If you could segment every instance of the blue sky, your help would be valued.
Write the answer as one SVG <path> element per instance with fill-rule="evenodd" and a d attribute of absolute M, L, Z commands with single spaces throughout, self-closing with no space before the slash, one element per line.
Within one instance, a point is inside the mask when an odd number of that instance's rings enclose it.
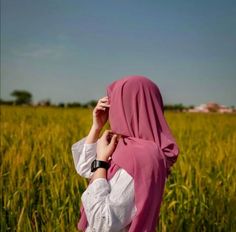
<path fill-rule="evenodd" d="M 113 81 L 124 76 L 137 74 L 149 77 L 160 87 L 165 103 L 182 103 L 186 105 L 196 105 L 210 101 L 215 101 L 230 106 L 236 104 L 236 0 L 221 1 L 217 0 L 180 0 L 176 1 L 164 0 L 149 0 L 145 1 L 133 0 L 120 1 L 102 0 L 97 1 L 63 0 L 1 0 L 1 99 L 11 99 L 10 94 L 14 89 L 23 89 L 32 92 L 34 102 L 45 99 L 50 99 L 52 103 L 80 101 L 84 102 L 104 96 L 106 86 Z"/>

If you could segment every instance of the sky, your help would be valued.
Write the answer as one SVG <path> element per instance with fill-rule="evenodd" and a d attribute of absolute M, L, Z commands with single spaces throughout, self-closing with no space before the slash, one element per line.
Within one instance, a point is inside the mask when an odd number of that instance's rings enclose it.
<path fill-rule="evenodd" d="M 26 90 L 32 93 L 34 102 L 50 99 L 51 103 L 70 102 L 86 102 L 93 99 L 98 99 L 106 95 L 106 86 L 115 80 L 130 75 L 142 75 L 151 79 L 159 86 L 165 104 L 172 104 L 197 105 L 211 101 L 229 106 L 236 105 L 236 0 L 180 0 L 176 1 L 164 0 L 125 0 L 116 1 L 106 0 L 93 1 L 69 0 L 1 0 L 1 98 L 5 100 L 12 100 L 11 93 L 15 90 Z"/>

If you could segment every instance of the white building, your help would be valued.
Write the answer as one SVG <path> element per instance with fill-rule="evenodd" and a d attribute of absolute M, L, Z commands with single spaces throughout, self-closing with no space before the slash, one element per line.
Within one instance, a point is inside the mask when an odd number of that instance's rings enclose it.
<path fill-rule="evenodd" d="M 206 113 L 211 112 L 228 113 L 233 113 L 234 111 L 234 109 L 232 108 L 230 108 L 224 105 L 221 105 L 217 103 L 211 102 L 207 102 L 209 103 L 198 105 L 200 106 L 196 106 L 192 109 L 189 109 L 188 113 L 189 112 L 202 112 Z"/>

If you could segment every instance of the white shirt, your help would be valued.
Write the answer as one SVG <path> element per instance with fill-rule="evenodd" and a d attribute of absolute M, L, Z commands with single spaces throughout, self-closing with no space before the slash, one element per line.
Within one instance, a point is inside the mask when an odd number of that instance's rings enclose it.
<path fill-rule="evenodd" d="M 86 228 L 86 232 L 110 232 L 108 231 L 117 232 L 127 232 L 133 217 L 137 211 L 134 198 L 134 183 L 133 179 L 124 169 L 120 168 L 110 180 L 103 178 L 98 178 L 93 181 L 82 194 L 81 198 L 88 222 L 88 227 Z M 91 171 L 91 164 L 96 157 L 96 143 L 90 144 L 85 143 L 86 138 L 84 138 L 72 145 L 71 149 L 76 170 L 79 175 L 86 178 L 91 178 L 93 174 Z"/>

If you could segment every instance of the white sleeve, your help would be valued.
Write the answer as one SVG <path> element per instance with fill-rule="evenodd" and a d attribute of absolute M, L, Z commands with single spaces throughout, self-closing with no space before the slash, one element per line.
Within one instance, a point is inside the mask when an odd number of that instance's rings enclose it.
<path fill-rule="evenodd" d="M 86 137 L 73 144 L 71 148 L 74 163 L 77 173 L 80 175 L 86 178 L 92 178 L 90 177 L 94 174 L 91 171 L 91 164 L 96 157 L 96 143 L 88 144 L 85 143 Z"/>
<path fill-rule="evenodd" d="M 110 184 L 105 178 L 98 178 L 93 181 L 82 195 L 81 199 L 82 201 L 87 218 L 89 226 L 92 231 L 101 231 L 105 232 L 112 231 L 119 231 L 123 229 L 129 225 L 136 211 L 135 203 L 134 198 L 134 186 L 133 179 L 125 170 L 120 168 L 113 177 L 116 180 Z"/>

